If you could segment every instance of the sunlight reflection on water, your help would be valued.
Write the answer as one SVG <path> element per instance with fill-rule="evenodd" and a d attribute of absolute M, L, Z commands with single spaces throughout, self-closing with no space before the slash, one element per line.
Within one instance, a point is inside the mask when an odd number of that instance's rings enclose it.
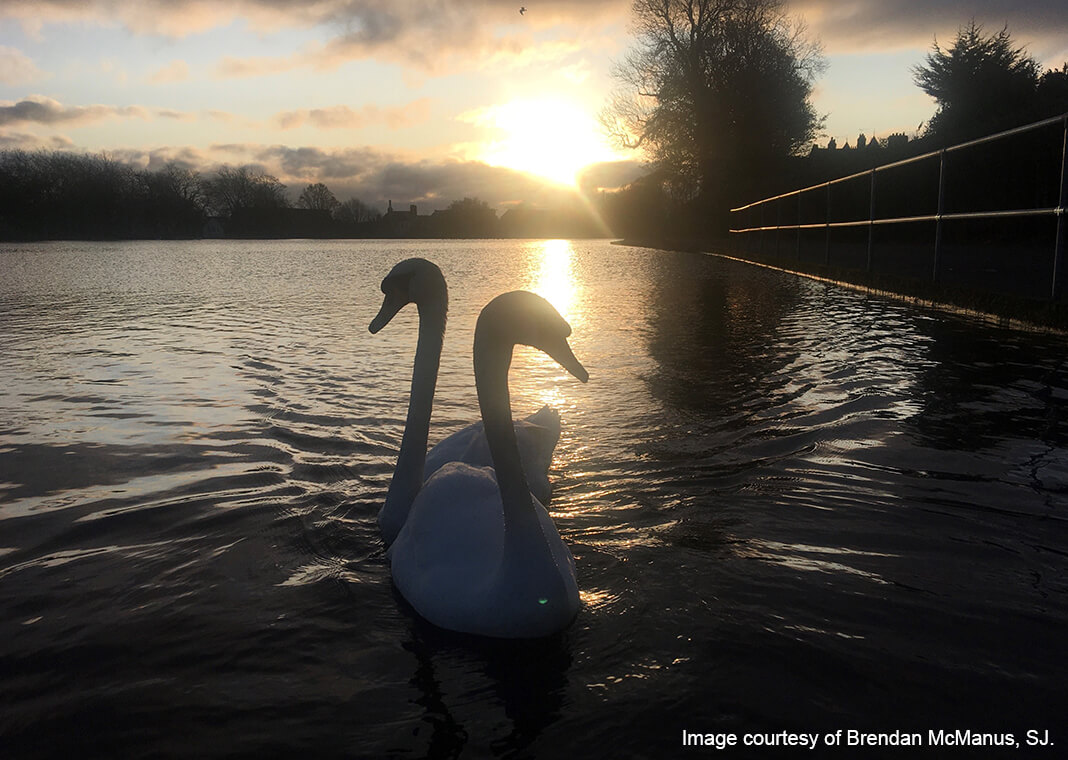
<path fill-rule="evenodd" d="M 546 240 L 530 243 L 528 249 L 531 255 L 528 266 L 529 278 L 522 287 L 546 298 L 569 323 L 574 331 L 581 329 L 583 322 L 582 300 L 583 296 L 581 283 L 573 269 L 572 264 L 574 253 L 571 242 L 567 240 Z"/>

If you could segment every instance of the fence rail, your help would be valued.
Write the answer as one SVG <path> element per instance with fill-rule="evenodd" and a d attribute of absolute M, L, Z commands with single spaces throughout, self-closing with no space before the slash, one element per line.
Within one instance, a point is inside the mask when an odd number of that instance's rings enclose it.
<path fill-rule="evenodd" d="M 1066 205 L 1068 201 L 1068 112 L 1061 115 L 952 146 L 890 163 L 800 189 L 759 200 L 731 210 L 732 217 L 745 226 L 732 227 L 729 232 L 741 242 L 750 243 L 757 237 L 762 253 L 767 233 L 774 233 L 772 243 L 775 253 L 779 252 L 781 232 L 796 232 L 796 252 L 800 259 L 802 233 L 824 229 L 826 234 L 824 263 L 829 263 L 832 230 L 868 227 L 866 269 L 871 270 L 876 227 L 934 222 L 933 255 L 930 265 L 930 279 L 938 281 L 943 249 L 943 229 L 946 222 L 1041 217 L 1054 217 L 1056 221 L 1048 295 L 1052 300 L 1062 296 L 1065 267 L 1066 226 Z M 1061 124 L 1059 189 L 1056 206 L 946 212 L 947 158 L 955 153 L 1050 127 Z M 888 216 L 876 215 L 877 177 L 885 172 L 936 160 L 938 164 L 937 201 L 934 213 Z M 832 221 L 832 187 L 869 178 L 868 213 L 865 217 Z M 821 190 L 825 191 L 822 222 L 806 222 L 802 220 L 803 201 Z M 797 197 L 796 208 L 786 212 L 797 221 L 782 223 L 784 201 Z M 775 214 L 774 224 L 765 219 L 770 208 Z"/>

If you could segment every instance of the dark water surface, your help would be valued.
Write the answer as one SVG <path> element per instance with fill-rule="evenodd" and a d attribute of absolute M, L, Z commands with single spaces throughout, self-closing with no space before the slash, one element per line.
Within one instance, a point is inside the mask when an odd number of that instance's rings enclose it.
<path fill-rule="evenodd" d="M 206 241 L 7 245 L 0 258 L 0 757 L 193 757 L 297 755 L 309 757 L 672 757 L 715 752 L 681 747 L 681 732 L 968 730 L 991 733 L 1045 731 L 1067 746 L 1068 666 L 1068 340 L 997 328 L 714 257 L 611 246 L 604 242 Z M 377 283 L 396 261 L 416 254 L 438 262 L 450 283 L 451 305 L 431 442 L 477 418 L 469 351 L 476 314 L 498 292 L 525 287 L 550 298 L 573 326 L 572 345 L 592 376 L 583 386 L 542 355 L 521 349 L 512 368 L 513 410 L 519 416 L 550 402 L 562 411 L 564 430 L 554 461 L 551 512 L 577 560 L 584 607 L 571 629 L 548 641 L 502 643 L 443 633 L 418 620 L 393 590 L 375 520 L 392 472 L 406 408 L 417 324 L 411 307 L 376 337 L 365 329 L 381 301 Z M 1061 757 L 1057 748 L 1022 748 L 1005 756 Z M 871 757 L 879 751 L 842 750 L 808 756 Z"/>

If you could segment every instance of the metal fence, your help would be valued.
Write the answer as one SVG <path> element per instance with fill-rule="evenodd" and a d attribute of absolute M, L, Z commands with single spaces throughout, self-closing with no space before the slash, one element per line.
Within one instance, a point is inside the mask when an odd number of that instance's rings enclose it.
<path fill-rule="evenodd" d="M 851 265 L 868 270 L 894 271 L 895 261 L 892 255 L 873 268 L 877 229 L 892 225 L 911 225 L 911 244 L 897 247 L 898 263 L 908 256 L 905 250 L 916 247 L 918 226 L 924 230 L 918 239 L 934 246 L 930 256 L 924 258 L 922 276 L 913 262 L 912 274 L 938 281 L 942 279 L 945 253 L 944 232 L 948 223 L 990 220 L 1056 219 L 1052 245 L 1045 244 L 1040 266 L 1045 272 L 1034 272 L 1034 260 L 1024 276 L 1033 282 L 1041 277 L 1040 293 L 1053 300 L 1064 296 L 1065 271 L 1066 204 L 1068 200 L 1068 112 L 1066 114 L 768 198 L 732 210 L 732 237 L 738 250 L 778 257 L 792 254 L 801 260 L 803 240 L 809 250 L 822 241 L 822 264 L 831 264 L 832 235 L 852 236 L 852 247 L 863 249 L 866 230 L 866 254 L 862 265 L 856 256 Z M 986 167 L 967 164 L 969 150 L 992 143 L 1006 144 L 1013 138 L 1040 130 L 1055 130 L 1060 125 L 1059 143 L 1034 160 L 1053 171 L 1059 158 L 1059 189 L 1044 194 L 1032 192 L 1031 207 L 950 209 L 947 176 L 949 159 L 957 153 L 973 173 Z M 879 205 L 901 208 L 903 195 L 929 205 L 927 211 L 901 214 Z M 981 207 L 989 204 L 959 180 L 953 189 L 960 199 Z M 878 181 L 893 171 L 914 173 L 911 177 L 898 178 L 898 182 Z M 1014 257 L 1011 245 L 999 254 L 1002 261 Z M 897 198 L 896 204 L 886 202 L 891 195 Z M 1027 174 L 1024 170 L 1022 184 L 1028 184 Z M 1034 203 L 1035 199 L 1046 201 L 1045 206 Z M 867 193 L 856 186 L 867 184 Z M 1056 194 L 1056 206 L 1048 205 Z M 937 167 L 937 180 L 935 184 L 933 168 Z M 1057 182 L 1051 175 L 1047 184 Z"/>

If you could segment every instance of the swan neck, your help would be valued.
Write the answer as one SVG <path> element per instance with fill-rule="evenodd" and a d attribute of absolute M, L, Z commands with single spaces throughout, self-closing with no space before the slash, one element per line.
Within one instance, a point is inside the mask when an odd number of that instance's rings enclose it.
<path fill-rule="evenodd" d="M 474 354 L 476 387 L 484 429 L 502 499 L 506 524 L 535 516 L 531 503 L 531 495 L 520 457 L 511 411 L 508 384 L 508 375 L 514 344 L 481 336 L 476 332 Z"/>
<path fill-rule="evenodd" d="M 418 336 L 407 416 L 396 468 L 390 487 L 390 495 L 403 494 L 403 499 L 408 507 L 422 485 L 433 402 L 442 349 L 445 324 L 444 312 L 420 305 Z"/>

